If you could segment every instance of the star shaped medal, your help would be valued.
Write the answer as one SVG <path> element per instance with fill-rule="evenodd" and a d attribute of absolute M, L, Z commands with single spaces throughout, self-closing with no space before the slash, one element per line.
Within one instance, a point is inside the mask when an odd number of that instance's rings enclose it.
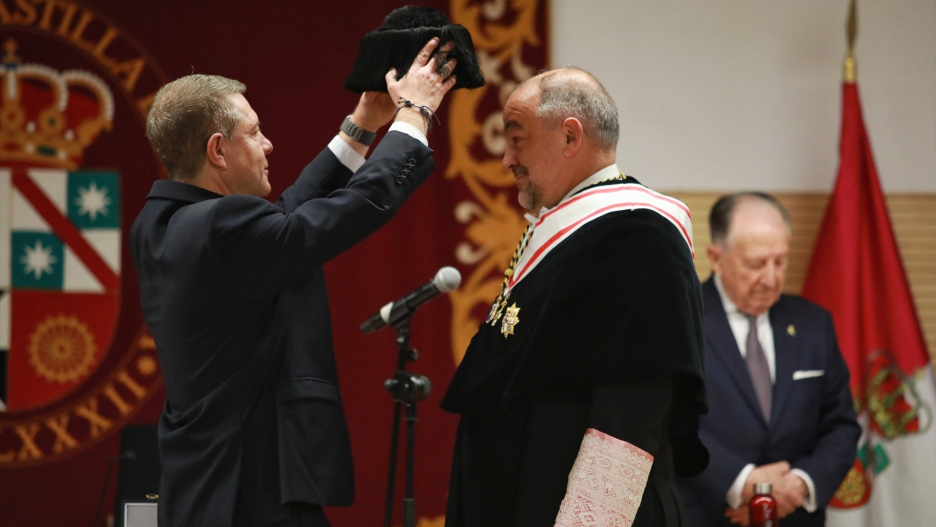
<path fill-rule="evenodd" d="M 505 339 L 510 335 L 514 335 L 514 328 L 519 322 L 518 314 L 520 310 L 515 303 L 507 309 L 503 316 L 501 331 Z"/>

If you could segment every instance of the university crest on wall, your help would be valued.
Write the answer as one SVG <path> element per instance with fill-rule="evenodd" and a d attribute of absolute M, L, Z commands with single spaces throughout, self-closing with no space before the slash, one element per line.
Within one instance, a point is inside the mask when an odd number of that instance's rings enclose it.
<path fill-rule="evenodd" d="M 164 76 L 123 31 L 96 12 L 72 2 L 41 7 L 24 2 L 0 8 L 0 103 L 0 369 L 0 468 L 55 461 L 79 451 L 121 428 L 162 384 L 155 349 L 139 314 L 136 280 L 126 246 L 127 231 L 153 180 L 159 178 L 159 166 L 144 136 L 145 114 Z"/>

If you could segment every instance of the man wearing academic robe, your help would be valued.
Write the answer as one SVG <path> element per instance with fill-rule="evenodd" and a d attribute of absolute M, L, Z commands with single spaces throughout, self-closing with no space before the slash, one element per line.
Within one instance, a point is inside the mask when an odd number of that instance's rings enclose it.
<path fill-rule="evenodd" d="M 396 81 L 394 70 L 386 75 L 390 95 L 366 92 L 338 136 L 309 164 L 275 204 L 262 199 L 271 192 L 266 160 L 273 146 L 260 130 L 258 117 L 242 94 L 245 85 L 222 77 L 193 74 L 168 84 L 157 93 L 147 123 L 147 133 L 171 180 L 155 182 L 131 233 L 131 246 L 138 273 L 142 310 L 157 348 L 168 397 L 157 429 L 162 470 L 158 509 L 160 527 L 321 527 L 329 525 L 321 506 L 351 504 L 354 492 L 351 451 L 338 383 L 322 265 L 385 224 L 434 168 L 425 136 L 429 117 L 454 83 L 449 62 L 439 75 L 430 53 L 439 43 L 435 38 L 422 50 L 403 80 Z M 403 98 L 415 106 L 397 110 L 394 124 L 366 162 L 366 136 L 394 119 L 395 101 Z"/>
<path fill-rule="evenodd" d="M 673 527 L 683 525 L 674 474 L 693 474 L 705 467 L 708 457 L 698 438 L 698 416 L 705 411 L 702 363 L 701 297 L 693 263 L 693 245 L 688 210 L 683 203 L 652 191 L 619 171 L 614 160 L 619 131 L 616 106 L 597 80 L 579 69 L 562 69 L 544 73 L 521 84 L 509 98 L 503 112 L 507 145 L 503 163 L 517 178 L 520 204 L 533 213 L 487 318 L 473 338 L 442 402 L 443 409 L 461 415 L 456 441 L 446 521 L 449 527 L 624 525 Z"/>

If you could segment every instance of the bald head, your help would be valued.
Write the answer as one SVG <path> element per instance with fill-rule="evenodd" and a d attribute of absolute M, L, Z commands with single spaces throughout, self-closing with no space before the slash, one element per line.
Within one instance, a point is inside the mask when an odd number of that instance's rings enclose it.
<path fill-rule="evenodd" d="M 568 67 L 544 72 L 520 84 L 514 93 L 529 90 L 528 94 L 534 97 L 538 94 L 538 103 L 536 107 L 535 114 L 546 127 L 555 127 L 567 118 L 572 117 L 581 120 L 586 138 L 593 142 L 599 150 L 612 151 L 616 150 L 619 137 L 619 123 L 616 105 L 602 84 L 589 73 L 578 68 Z"/>

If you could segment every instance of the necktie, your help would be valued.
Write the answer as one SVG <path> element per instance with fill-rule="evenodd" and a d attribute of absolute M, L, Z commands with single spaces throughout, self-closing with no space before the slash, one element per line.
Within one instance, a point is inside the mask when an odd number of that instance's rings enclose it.
<path fill-rule="evenodd" d="M 769 423 L 771 414 L 773 385 L 766 356 L 757 335 L 757 329 L 756 316 L 746 315 L 750 325 L 749 331 L 746 342 L 746 354 L 745 361 L 760 406 L 766 421 Z"/>

